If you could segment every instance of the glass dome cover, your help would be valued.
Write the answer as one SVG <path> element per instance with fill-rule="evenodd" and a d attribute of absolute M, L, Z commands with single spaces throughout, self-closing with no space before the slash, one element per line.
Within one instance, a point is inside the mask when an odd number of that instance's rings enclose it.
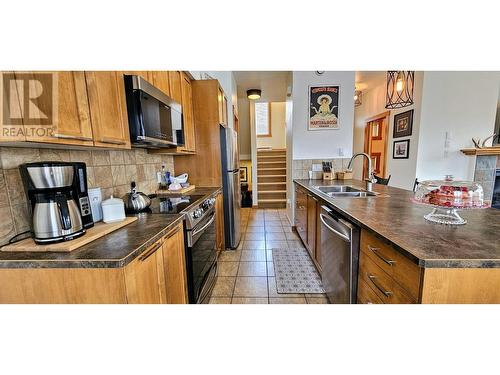
<path fill-rule="evenodd" d="M 452 176 L 446 176 L 444 180 L 432 180 L 419 183 L 412 200 L 417 203 L 429 205 L 435 207 L 434 211 L 428 215 L 424 216 L 427 220 L 444 224 L 465 224 L 466 220 L 460 217 L 456 210 L 459 209 L 476 209 L 489 207 L 489 203 L 484 200 L 484 195 L 482 186 L 476 182 L 466 181 L 454 181 Z"/>

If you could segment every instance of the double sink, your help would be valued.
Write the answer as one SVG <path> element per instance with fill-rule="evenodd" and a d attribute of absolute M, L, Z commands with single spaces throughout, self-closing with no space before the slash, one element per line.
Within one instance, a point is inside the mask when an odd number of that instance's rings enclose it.
<path fill-rule="evenodd" d="M 355 188 L 351 186 L 343 185 L 337 185 L 333 186 L 316 186 L 313 188 L 333 198 L 340 197 L 352 198 L 356 198 L 377 197 L 378 193 L 373 192 Z"/>

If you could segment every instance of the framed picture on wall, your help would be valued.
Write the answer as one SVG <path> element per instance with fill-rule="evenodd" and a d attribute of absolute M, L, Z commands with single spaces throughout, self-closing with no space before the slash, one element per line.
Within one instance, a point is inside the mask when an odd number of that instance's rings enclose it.
<path fill-rule="evenodd" d="M 340 87 L 339 85 L 329 85 L 325 86 L 309 86 L 309 107 L 308 130 L 315 130 L 336 129 L 340 129 L 339 118 L 339 109 Z"/>
<path fill-rule="evenodd" d="M 413 115 L 414 109 L 398 114 L 397 113 L 394 117 L 393 138 L 397 138 L 404 137 L 412 135 Z"/>
<path fill-rule="evenodd" d="M 406 140 L 398 141 L 394 141 L 393 146 L 393 159 L 408 159 L 409 157 L 409 146 L 410 140 L 408 139 Z"/>
<path fill-rule="evenodd" d="M 248 171 L 247 167 L 240 167 L 240 182 L 248 182 Z"/>

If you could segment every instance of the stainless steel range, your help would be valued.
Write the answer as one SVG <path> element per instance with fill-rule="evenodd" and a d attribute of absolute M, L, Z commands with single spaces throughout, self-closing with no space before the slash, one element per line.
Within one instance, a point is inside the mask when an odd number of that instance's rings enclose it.
<path fill-rule="evenodd" d="M 206 197 L 202 195 L 187 195 L 185 196 L 164 198 L 160 197 L 154 198 L 150 207 L 151 213 L 161 213 L 165 214 L 180 213 L 185 213 L 184 229 L 185 233 L 187 269 L 188 279 L 189 299 L 190 303 L 207 303 L 211 292 L 214 285 L 217 271 L 216 226 L 215 196 Z"/>

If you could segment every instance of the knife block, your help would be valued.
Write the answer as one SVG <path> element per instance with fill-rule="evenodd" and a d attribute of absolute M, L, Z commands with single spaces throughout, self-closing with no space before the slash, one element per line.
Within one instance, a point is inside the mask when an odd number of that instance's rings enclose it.
<path fill-rule="evenodd" d="M 323 180 L 334 180 L 335 178 L 335 173 L 331 172 L 323 172 Z"/>

